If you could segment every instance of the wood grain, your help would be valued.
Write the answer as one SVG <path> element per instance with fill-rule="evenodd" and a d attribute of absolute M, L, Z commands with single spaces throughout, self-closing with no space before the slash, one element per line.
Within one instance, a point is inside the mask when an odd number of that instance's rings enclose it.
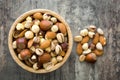
<path fill-rule="evenodd" d="M 0 0 L 0 25 L 4 25 L 3 29 L 5 33 L 1 35 L 1 29 L 0 32 L 0 37 L 4 35 L 4 41 L 0 41 L 0 44 L 5 44 L 0 47 L 1 48 L 2 47 L 3 51 L 6 56 L 5 58 L 6 62 L 4 66 L 0 72 L 0 79 L 3 80 L 12 80 L 16 79 L 21 80 L 34 80 L 32 79 L 39 80 L 120 80 L 120 75 L 119 77 L 120 71 L 120 22 L 120 0 Z M 26 71 L 19 67 L 13 60 L 9 52 L 7 42 L 8 30 L 9 32 L 10 27 L 16 18 L 23 13 L 27 11 L 36 8 L 43 8 L 52 10 L 58 13 L 67 21 L 69 25 L 72 30 L 73 36 L 77 35 L 79 34 L 79 30 L 85 28 L 85 26 L 92 24 L 96 25 L 96 26 L 101 28 L 104 30 L 106 38 L 107 38 L 107 44 L 105 48 L 104 49 L 104 55 L 98 58 L 98 61 L 94 64 L 89 64 L 85 62 L 81 63 L 79 62 L 78 57 L 75 51 L 76 43 L 74 43 L 72 52 L 70 57 L 68 61 L 59 69 L 51 73 L 39 75 L 40 74 L 34 74 Z M 0 63 L 2 62 L 0 59 Z M 1 50 L 0 48 L 0 52 L 1 52 Z"/>

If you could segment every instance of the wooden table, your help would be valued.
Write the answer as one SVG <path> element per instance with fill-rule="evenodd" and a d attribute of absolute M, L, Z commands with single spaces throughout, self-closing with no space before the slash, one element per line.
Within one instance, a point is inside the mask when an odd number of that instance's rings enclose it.
<path fill-rule="evenodd" d="M 0 0 L 0 25 L 4 25 L 0 27 L 0 80 L 120 80 L 120 0 Z M 67 61 L 62 67 L 55 71 L 50 73 L 44 74 L 35 74 L 25 71 L 14 62 L 10 54 L 8 47 L 7 38 L 8 40 L 8 33 L 11 26 L 15 19 L 23 13 L 27 11 L 32 9 L 36 9 L 37 8 L 43 8 L 52 10 L 60 14 L 68 23 L 69 24 L 73 34 L 73 36 L 79 34 L 80 29 L 86 28 L 85 26 L 92 24 L 96 25 L 96 26 L 101 28 L 104 30 L 106 38 L 107 38 L 107 44 L 105 48 L 104 49 L 104 55 L 98 58 L 97 62 L 95 64 L 85 63 L 87 62 L 80 63 L 78 59 L 78 57 L 75 50 L 76 46 L 76 43 L 74 43 L 72 51 L 70 57 Z"/>

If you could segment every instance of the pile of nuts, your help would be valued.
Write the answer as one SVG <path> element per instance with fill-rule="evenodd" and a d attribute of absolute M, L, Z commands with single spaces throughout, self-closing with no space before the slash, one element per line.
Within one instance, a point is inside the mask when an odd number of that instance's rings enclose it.
<path fill-rule="evenodd" d="M 77 42 L 78 42 L 76 50 L 77 54 L 80 56 L 79 59 L 81 62 L 85 61 L 93 63 L 96 62 L 97 58 L 97 56 L 101 56 L 103 53 L 103 46 L 107 45 L 106 44 L 106 38 L 104 37 L 104 33 L 102 29 L 101 28 L 97 28 L 96 30 L 96 26 L 92 25 L 91 25 L 86 29 L 84 29 L 80 31 L 80 35 L 74 37 L 74 41 Z"/>
<path fill-rule="evenodd" d="M 16 25 L 13 35 L 13 43 L 12 45 L 15 52 L 18 57 L 22 62 L 30 67 L 31 67 L 36 70 L 41 69 L 49 70 L 53 68 L 53 66 L 54 66 L 62 61 L 63 61 L 64 56 L 65 56 L 68 49 L 68 35 L 67 31 L 66 26 L 55 17 L 47 13 L 42 13 L 38 12 L 26 17 L 26 19 L 25 19 Z"/>

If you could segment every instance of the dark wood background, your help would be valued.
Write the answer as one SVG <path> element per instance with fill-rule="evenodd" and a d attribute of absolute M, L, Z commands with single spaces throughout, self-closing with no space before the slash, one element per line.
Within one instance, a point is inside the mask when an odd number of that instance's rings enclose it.
<path fill-rule="evenodd" d="M 0 80 L 120 80 L 120 0 L 0 0 L 0 51 Z M 25 71 L 14 62 L 10 54 L 8 47 L 7 38 L 8 40 L 8 33 L 11 26 L 15 19 L 23 13 L 27 11 L 33 9 L 37 9 L 35 8 L 40 8 L 49 9 L 54 11 L 61 15 L 68 23 L 69 24 L 73 34 L 73 36 L 79 34 L 80 29 L 86 28 L 84 27 L 91 24 L 97 25 L 96 26 L 101 28 L 104 30 L 106 38 L 107 38 L 107 44 L 104 49 L 104 55 L 98 58 L 98 60 L 95 64 L 85 63 L 87 62 L 80 63 L 78 59 L 78 57 L 75 51 L 76 45 L 76 43 L 74 43 L 72 52 L 71 53 L 70 57 L 67 61 L 62 67 L 55 71 L 50 73 L 44 74 L 35 74 Z"/>

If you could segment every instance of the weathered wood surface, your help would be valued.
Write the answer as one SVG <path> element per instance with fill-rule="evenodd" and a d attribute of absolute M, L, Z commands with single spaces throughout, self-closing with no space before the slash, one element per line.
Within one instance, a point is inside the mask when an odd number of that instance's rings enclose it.
<path fill-rule="evenodd" d="M 0 80 L 120 80 L 120 0 L 0 0 L 0 25 L 4 25 L 0 27 Z M 79 62 L 78 57 L 75 51 L 76 43 L 74 43 L 72 52 L 69 59 L 67 61 L 61 68 L 53 72 L 45 74 L 35 74 L 25 71 L 14 62 L 9 52 L 8 48 L 7 39 L 9 30 L 11 26 L 15 19 L 23 13 L 27 11 L 32 9 L 36 9 L 37 8 L 43 8 L 52 10 L 60 14 L 68 23 L 69 24 L 73 34 L 73 36 L 79 34 L 79 30 L 84 28 L 87 25 L 93 24 L 97 26 L 97 27 L 101 27 L 104 31 L 107 39 L 107 44 L 105 48 L 104 49 L 104 55 L 98 58 L 98 61 L 94 64 L 90 64 L 85 62 L 81 63 Z"/>

